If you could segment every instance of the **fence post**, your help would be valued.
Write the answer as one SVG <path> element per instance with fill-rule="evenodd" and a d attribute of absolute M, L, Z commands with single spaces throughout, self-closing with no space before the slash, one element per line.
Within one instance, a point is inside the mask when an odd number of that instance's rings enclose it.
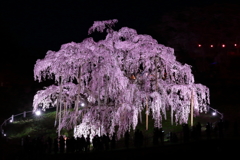
<path fill-rule="evenodd" d="M 14 122 L 14 115 L 12 115 L 10 122 L 12 122 L 10 123 Z"/>

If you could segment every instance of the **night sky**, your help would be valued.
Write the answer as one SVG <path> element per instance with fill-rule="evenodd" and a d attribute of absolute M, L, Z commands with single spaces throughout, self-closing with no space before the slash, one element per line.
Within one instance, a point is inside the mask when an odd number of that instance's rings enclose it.
<path fill-rule="evenodd" d="M 91 27 L 94 21 L 114 19 L 119 19 L 116 25 L 116 29 L 123 27 L 135 28 L 139 34 L 152 34 L 150 26 L 158 23 L 162 15 L 168 12 L 175 11 L 182 9 L 188 9 L 188 7 L 196 6 L 200 7 L 210 5 L 214 3 L 220 3 L 216 0 L 162 0 L 133 0 L 129 2 L 129 0 L 114 1 L 98 0 L 100 1 L 84 0 L 73 1 L 51 0 L 46 1 L 24 0 L 20 1 L 16 0 L 5 0 L 0 3 L 1 35 L 1 54 L 0 63 L 1 101 L 5 101 L 1 105 L 0 123 L 5 119 L 24 110 L 31 110 L 32 99 L 35 92 L 43 86 L 34 81 L 33 76 L 33 71 L 34 65 L 37 59 L 42 59 L 48 50 L 58 51 L 62 44 L 70 42 L 79 42 L 88 37 L 88 28 Z M 158 35 L 150 35 L 154 38 Z M 17 103 L 21 100 L 21 104 Z M 227 1 L 229 3 L 235 2 Z M 156 40 L 161 41 L 161 39 Z"/>

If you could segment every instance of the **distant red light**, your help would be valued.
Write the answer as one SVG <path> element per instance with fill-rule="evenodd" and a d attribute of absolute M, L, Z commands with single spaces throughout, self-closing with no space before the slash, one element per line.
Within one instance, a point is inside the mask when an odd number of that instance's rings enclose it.
<path fill-rule="evenodd" d="M 223 49 L 225 46 L 225 44 L 222 44 Z"/>
<path fill-rule="evenodd" d="M 213 48 L 213 45 L 210 45 L 211 48 Z"/>
<path fill-rule="evenodd" d="M 201 44 L 198 44 L 198 47 L 201 47 Z"/>

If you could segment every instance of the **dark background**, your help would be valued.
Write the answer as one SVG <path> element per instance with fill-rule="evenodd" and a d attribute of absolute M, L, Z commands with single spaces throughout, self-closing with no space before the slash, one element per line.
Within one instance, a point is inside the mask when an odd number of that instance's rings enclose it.
<path fill-rule="evenodd" d="M 148 0 L 134 0 L 108 1 L 104 0 L 94 1 L 89 0 L 67 1 L 58 0 L 40 1 L 24 0 L 20 1 L 16 0 L 4 0 L 0 2 L 0 23 L 1 47 L 0 70 L 0 123 L 13 114 L 17 114 L 21 112 L 31 110 L 33 97 L 37 90 L 48 84 L 35 82 L 33 76 L 33 71 L 34 65 L 37 59 L 42 59 L 48 50 L 58 51 L 63 43 L 73 42 L 79 42 L 88 37 L 88 28 L 91 27 L 94 21 L 114 19 L 118 19 L 115 29 L 126 27 L 136 29 L 139 34 L 147 34 L 158 40 L 158 42 L 167 46 L 173 47 L 178 60 L 183 63 L 191 64 L 196 82 L 206 85 L 210 88 L 211 96 L 211 106 L 218 109 L 228 117 L 237 117 L 240 113 L 238 108 L 239 68 L 239 58 L 238 47 L 232 47 L 236 42 L 239 46 L 239 32 L 240 20 L 239 3 L 229 0 L 225 2 L 221 2 L 212 0 Z M 91 35 L 97 40 L 101 37 L 95 34 Z M 224 43 L 228 47 L 222 48 L 220 45 Z M 209 47 L 210 44 L 214 44 L 214 48 Z M 201 49 L 196 45 L 202 44 Z"/>

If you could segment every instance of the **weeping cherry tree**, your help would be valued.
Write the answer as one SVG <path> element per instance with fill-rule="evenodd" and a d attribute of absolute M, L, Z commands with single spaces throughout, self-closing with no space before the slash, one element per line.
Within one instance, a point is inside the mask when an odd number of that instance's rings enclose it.
<path fill-rule="evenodd" d="M 171 114 L 171 121 L 177 124 L 187 123 L 190 115 L 196 116 L 203 112 L 206 112 L 209 104 L 209 89 L 205 86 L 201 84 L 195 84 L 193 75 L 191 72 L 191 66 L 176 61 L 173 49 L 160 44 L 149 35 L 140 35 L 133 29 L 124 27 L 117 31 L 112 29 L 117 21 L 117 19 L 104 21 L 95 21 L 93 25 L 88 32 L 90 34 L 94 32 L 107 32 L 106 39 L 95 42 L 91 37 L 84 40 L 80 43 L 73 42 L 62 45 L 59 51 L 48 51 L 44 59 L 38 60 L 34 67 L 34 79 L 40 82 L 44 80 L 51 79 L 55 79 L 55 84 L 37 92 L 33 101 L 33 111 L 35 112 L 40 106 L 43 110 L 51 106 L 56 106 L 56 119 L 55 123 L 58 127 L 58 135 L 63 128 L 70 129 L 74 128 L 74 136 L 86 135 L 90 134 L 90 136 L 117 133 L 118 139 L 128 130 L 135 129 L 139 121 L 139 117 L 143 111 L 146 113 L 146 120 L 150 114 L 154 120 L 154 126 L 159 128 L 162 127 L 162 120 L 167 118 L 166 111 L 169 110 Z"/>

